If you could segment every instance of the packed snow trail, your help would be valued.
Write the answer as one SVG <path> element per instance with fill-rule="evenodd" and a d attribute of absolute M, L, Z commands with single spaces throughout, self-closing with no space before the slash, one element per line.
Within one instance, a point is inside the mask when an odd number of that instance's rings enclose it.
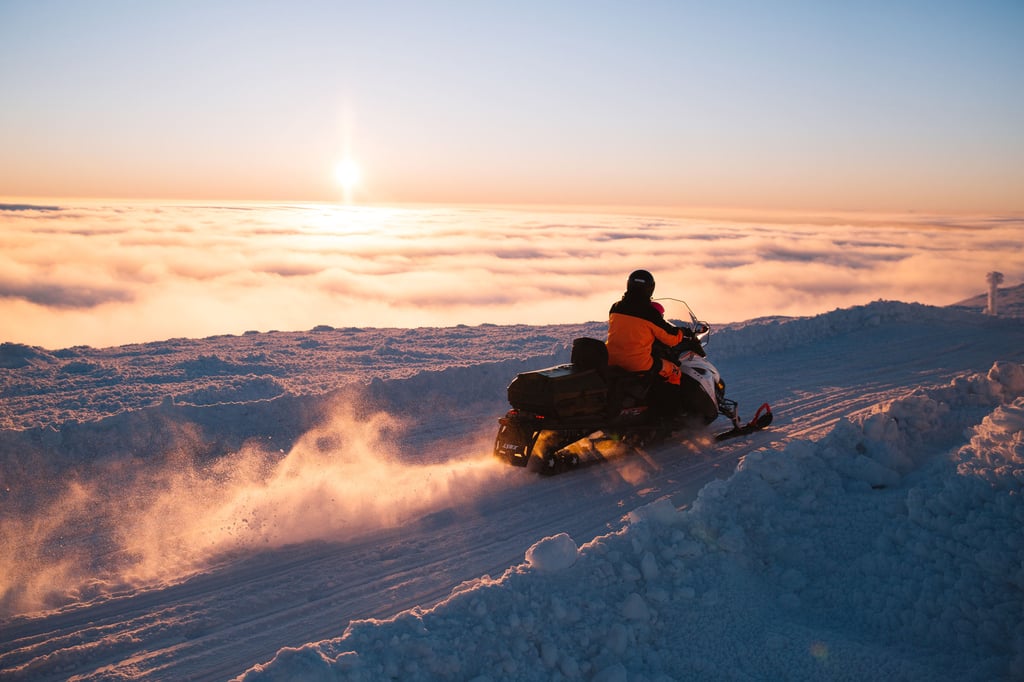
<path fill-rule="evenodd" d="M 959 377 L 946 386 L 915 391 L 840 424 L 819 442 L 793 441 L 784 449 L 752 452 L 732 476 L 704 486 L 691 509 L 681 512 L 665 497 L 628 513 L 628 526 L 579 546 L 566 532 L 547 537 L 527 549 L 524 560 L 496 579 L 483 578 L 461 587 L 433 610 L 413 609 L 386 621 L 356 621 L 338 638 L 280 651 L 270 664 L 256 666 L 240 679 L 246 682 L 286 679 L 405 680 L 694 679 L 877 680 L 1018 680 L 1024 673 L 1024 634 L 1021 630 L 1024 545 L 1017 540 L 1024 509 L 1018 495 L 1024 473 L 1024 364 L 995 363 L 988 373 Z M 991 413 L 976 424 L 979 408 Z M 969 442 L 959 440 L 969 424 Z"/>
<path fill-rule="evenodd" d="M 81 590 L 82 599 L 47 613 L 10 616 L 0 623 L 0 679 L 175 679 L 224 680 L 275 657 L 280 649 L 338 637 L 352 619 L 388 617 L 413 606 L 428 608 L 448 596 L 452 588 L 485 575 L 497 576 L 523 561 L 524 552 L 542 538 L 566 534 L 579 544 L 622 527 L 624 514 L 653 501 L 666 500 L 674 507 L 688 507 L 708 482 L 730 476 L 740 460 L 766 448 L 781 449 L 794 440 L 823 438 L 844 418 L 922 386 L 941 385 L 966 372 L 986 372 L 996 360 L 1024 362 L 1024 328 L 1018 320 L 1001 320 L 910 305 L 881 303 L 811 318 L 719 331 L 708 350 L 722 369 L 730 394 L 749 410 L 769 398 L 777 415 L 772 428 L 749 438 L 720 444 L 684 443 L 547 480 L 488 461 L 474 487 L 464 488 L 415 517 L 339 540 L 325 536 L 299 544 L 231 553 L 191 577 L 137 587 L 125 583 L 114 592 Z M 407 459 L 461 466 L 461 457 L 486 460 L 504 397 L 463 409 L 449 431 L 436 426 Z M 435 376 L 434 395 L 459 394 L 465 387 L 445 384 L 442 372 Z M 392 401 L 402 403 L 402 379 L 381 387 L 393 390 Z M 787 655 L 788 640 L 779 640 L 779 656 Z M 454 453 L 447 442 L 471 443 Z M 281 656 L 277 670 L 292 672 Z M 549 652 L 557 666 L 563 652 Z M 472 381 L 471 367 L 460 378 Z"/>

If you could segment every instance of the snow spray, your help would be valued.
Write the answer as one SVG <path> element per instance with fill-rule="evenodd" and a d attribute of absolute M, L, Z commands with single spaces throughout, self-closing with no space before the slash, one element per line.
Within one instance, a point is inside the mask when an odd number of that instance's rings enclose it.
<path fill-rule="evenodd" d="M 216 563 L 262 550 L 311 541 L 341 542 L 417 520 L 439 510 L 471 503 L 495 487 L 511 484 L 507 468 L 480 454 L 490 449 L 483 443 L 462 452 L 446 451 L 426 462 L 411 463 L 397 442 L 406 425 L 392 413 L 362 409 L 357 395 L 337 400 L 323 422 L 298 438 L 287 452 L 267 448 L 265 443 L 253 443 L 212 460 L 200 460 L 190 442 L 179 444 L 160 456 L 99 459 L 43 496 L 31 511 L 4 520 L 0 527 L 0 615 L 44 609 L 108 595 L 125 588 L 176 582 Z"/>

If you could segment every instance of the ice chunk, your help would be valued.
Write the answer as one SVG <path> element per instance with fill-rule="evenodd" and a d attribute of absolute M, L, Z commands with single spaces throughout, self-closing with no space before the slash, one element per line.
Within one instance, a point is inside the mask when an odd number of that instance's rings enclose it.
<path fill-rule="evenodd" d="M 541 572 L 550 573 L 561 571 L 574 565 L 578 555 L 578 547 L 574 540 L 565 532 L 560 534 L 542 539 L 529 548 L 525 555 L 526 562 L 533 568 Z"/>

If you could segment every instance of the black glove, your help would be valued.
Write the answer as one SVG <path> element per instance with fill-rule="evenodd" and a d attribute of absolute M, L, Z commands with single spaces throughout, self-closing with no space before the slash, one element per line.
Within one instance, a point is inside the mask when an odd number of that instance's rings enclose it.
<path fill-rule="evenodd" d="M 692 352 L 702 357 L 706 357 L 706 353 L 701 343 L 692 333 L 688 337 L 684 332 L 684 339 L 675 347 L 681 354 L 685 352 Z"/>

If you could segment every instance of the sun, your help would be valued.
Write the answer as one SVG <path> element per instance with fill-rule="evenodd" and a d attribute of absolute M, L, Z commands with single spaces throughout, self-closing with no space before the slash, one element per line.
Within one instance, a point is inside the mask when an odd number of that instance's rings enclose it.
<path fill-rule="evenodd" d="M 350 198 L 355 189 L 360 185 L 362 173 L 359 166 L 352 158 L 345 158 L 338 162 L 334 169 L 334 179 L 344 192 L 347 198 Z"/>

